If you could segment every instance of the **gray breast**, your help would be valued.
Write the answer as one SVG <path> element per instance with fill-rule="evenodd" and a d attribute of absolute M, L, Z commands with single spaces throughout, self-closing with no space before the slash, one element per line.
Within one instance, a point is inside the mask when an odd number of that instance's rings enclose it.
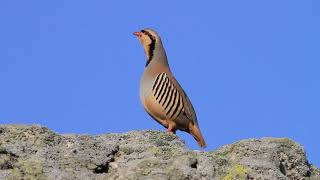
<path fill-rule="evenodd" d="M 153 77 L 148 75 L 148 70 L 145 70 L 144 73 L 141 78 L 140 83 L 140 98 L 142 102 L 143 103 L 146 98 L 151 94 L 152 90 L 152 86 L 155 80 Z"/>

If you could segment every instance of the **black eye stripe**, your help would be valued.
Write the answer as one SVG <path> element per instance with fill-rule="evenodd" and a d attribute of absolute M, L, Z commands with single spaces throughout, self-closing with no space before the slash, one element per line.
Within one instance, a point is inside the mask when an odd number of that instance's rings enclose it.
<path fill-rule="evenodd" d="M 147 31 L 143 30 L 141 30 L 141 32 L 148 36 L 152 41 L 156 41 L 156 39 L 152 34 Z"/>

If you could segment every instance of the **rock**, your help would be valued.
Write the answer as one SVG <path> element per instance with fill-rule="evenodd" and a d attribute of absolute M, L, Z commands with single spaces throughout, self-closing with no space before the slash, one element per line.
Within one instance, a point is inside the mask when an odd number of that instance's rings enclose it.
<path fill-rule="evenodd" d="M 85 135 L 59 135 L 44 127 L 36 125 L 29 126 L 23 125 L 0 125 L 0 179 L 14 180 L 19 179 L 47 179 L 51 180 L 94 179 L 133 179 L 170 179 L 174 180 L 185 179 L 200 179 L 235 180 L 239 179 L 254 180 L 277 180 L 297 179 L 320 180 L 320 170 L 309 164 L 306 158 L 303 148 L 292 140 L 285 138 L 268 138 L 243 140 L 230 145 L 226 145 L 213 152 L 204 152 L 189 150 L 177 136 L 168 134 L 164 132 L 151 130 L 141 131 L 133 131 L 126 133 L 113 133 L 95 136 Z"/>

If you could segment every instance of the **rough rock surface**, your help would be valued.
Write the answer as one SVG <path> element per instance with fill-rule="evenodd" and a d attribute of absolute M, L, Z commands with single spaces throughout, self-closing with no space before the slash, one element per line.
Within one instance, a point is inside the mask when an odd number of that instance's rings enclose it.
<path fill-rule="evenodd" d="M 320 180 L 320 171 L 308 163 L 303 148 L 298 144 L 287 138 L 268 138 L 243 140 L 230 145 L 224 146 L 215 151 L 209 152 L 194 151 L 187 149 L 182 141 L 176 135 L 170 135 L 165 132 L 149 130 L 145 131 L 136 131 L 120 134 L 113 133 L 95 136 L 85 135 L 59 135 L 43 127 L 35 125 L 31 126 L 21 125 L 0 125 L 0 179 L 16 180 L 21 179 L 50 179 L 54 180 L 67 179 L 146 179 L 206 179 L 229 180 L 242 179 L 255 180 L 259 179 L 264 180 L 284 180 L 291 179 L 298 180 L 303 179 Z"/>

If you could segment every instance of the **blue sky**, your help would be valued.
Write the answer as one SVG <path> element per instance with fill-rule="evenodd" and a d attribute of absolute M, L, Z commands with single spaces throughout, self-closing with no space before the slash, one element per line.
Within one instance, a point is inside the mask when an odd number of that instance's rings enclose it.
<path fill-rule="evenodd" d="M 149 117 L 142 107 L 139 100 L 139 83 L 145 64 L 145 58 L 142 47 L 132 33 L 145 27 L 155 28 L 161 36 L 168 55 L 172 71 L 189 96 L 196 110 L 200 126 L 207 142 L 209 150 L 213 150 L 222 145 L 232 143 L 243 138 L 270 137 L 290 137 L 305 147 L 309 161 L 320 168 L 320 132 L 320 86 L 319 82 L 320 72 L 320 1 L 295 1 L 291 0 L 275 1 L 204 1 L 200 2 L 168 1 L 155 2 L 146 1 L 0 1 L 0 123 L 39 124 L 44 125 L 60 133 L 80 133 L 97 134 L 111 132 L 124 132 L 132 130 L 151 129 L 165 130 Z M 190 148 L 199 149 L 192 137 L 179 131 L 178 135 L 184 139 Z"/>

